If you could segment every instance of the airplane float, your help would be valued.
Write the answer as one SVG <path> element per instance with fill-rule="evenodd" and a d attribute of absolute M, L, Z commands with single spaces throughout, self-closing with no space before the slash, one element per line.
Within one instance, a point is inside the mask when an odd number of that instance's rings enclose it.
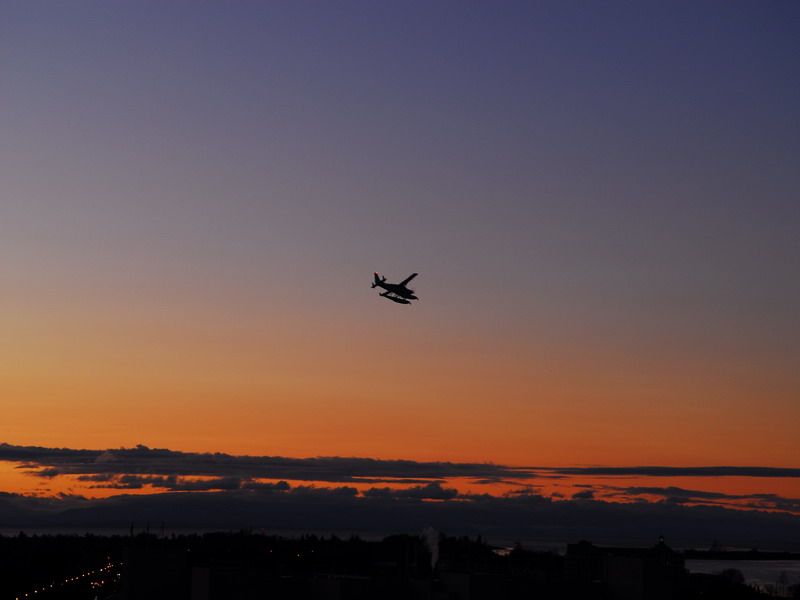
<path fill-rule="evenodd" d="M 395 284 L 386 282 L 386 277 L 380 276 L 376 271 L 374 274 L 374 282 L 370 288 L 380 287 L 386 291 L 379 294 L 379 295 L 400 304 L 411 304 L 410 300 L 416 300 L 418 299 L 412 290 L 406 286 L 413 278 L 417 276 L 417 273 L 413 273 L 400 283 Z"/>

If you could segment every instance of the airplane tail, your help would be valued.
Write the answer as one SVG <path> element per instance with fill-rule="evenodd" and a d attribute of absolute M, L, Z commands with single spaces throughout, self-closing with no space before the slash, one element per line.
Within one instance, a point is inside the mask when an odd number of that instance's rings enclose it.
<path fill-rule="evenodd" d="M 374 282 L 371 286 L 371 288 L 374 288 L 378 286 L 382 283 L 386 281 L 386 277 L 380 277 L 379 279 L 379 275 L 376 271 L 374 274 Z"/>

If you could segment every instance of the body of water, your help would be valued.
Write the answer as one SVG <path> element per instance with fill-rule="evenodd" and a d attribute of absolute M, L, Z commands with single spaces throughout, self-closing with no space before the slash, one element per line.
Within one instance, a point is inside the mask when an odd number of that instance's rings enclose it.
<path fill-rule="evenodd" d="M 765 589 L 772 587 L 779 590 L 784 590 L 791 585 L 800 584 L 800 561 L 794 560 L 716 560 L 690 559 L 685 561 L 685 565 L 688 571 L 696 573 L 711 574 L 717 574 L 727 569 L 739 569 L 748 584 L 753 584 Z"/>

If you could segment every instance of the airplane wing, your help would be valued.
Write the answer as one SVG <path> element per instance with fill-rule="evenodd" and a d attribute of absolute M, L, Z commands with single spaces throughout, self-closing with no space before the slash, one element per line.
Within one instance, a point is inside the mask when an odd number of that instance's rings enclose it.
<path fill-rule="evenodd" d="M 410 281 L 418 275 L 418 273 L 413 273 L 397 285 L 403 286 L 406 286 Z"/>

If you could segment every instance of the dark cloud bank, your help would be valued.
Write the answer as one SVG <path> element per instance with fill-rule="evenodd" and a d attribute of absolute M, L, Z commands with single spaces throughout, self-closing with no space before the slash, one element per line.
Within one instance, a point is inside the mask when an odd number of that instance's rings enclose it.
<path fill-rule="evenodd" d="M 523 485 L 539 476 L 578 475 L 577 469 L 518 468 L 479 463 L 425 463 L 355 458 L 327 458 L 239 457 L 222 454 L 192 454 L 142 447 L 103 451 L 37 448 L 0 444 L 0 460 L 16 462 L 34 475 L 44 478 L 68 475 L 87 484 L 122 490 L 149 486 L 167 491 L 142 495 L 123 494 L 104 499 L 88 499 L 73 495 L 45 499 L 0 492 L 0 528 L 55 527 L 84 528 L 116 527 L 126 529 L 131 522 L 165 523 L 171 528 L 263 528 L 269 530 L 382 532 L 417 532 L 427 525 L 451 534 L 480 534 L 505 539 L 575 540 L 580 539 L 656 539 L 661 533 L 672 539 L 711 540 L 718 539 L 765 547 L 776 543 L 791 544 L 800 539 L 800 516 L 786 512 L 800 508 L 800 501 L 767 494 L 737 496 L 679 488 L 587 486 L 570 499 L 549 498 L 521 488 L 502 497 L 485 494 L 462 494 L 444 483 L 450 477 L 468 477 L 475 483 L 513 480 Z M 699 470 L 704 477 L 715 470 L 742 477 L 742 471 L 763 472 L 764 468 L 711 467 Z M 597 498 L 620 496 L 627 500 L 640 493 L 656 497 L 657 501 L 608 502 Z M 725 508 L 726 501 L 750 502 L 754 508 L 770 507 L 772 511 Z M 654 476 L 654 467 L 624 470 L 626 475 Z M 773 477 L 798 477 L 798 469 L 780 469 Z M 291 484 L 286 481 L 330 482 L 331 487 Z M 376 484 L 360 491 L 347 483 Z"/>
<path fill-rule="evenodd" d="M 452 534 L 482 535 L 499 539 L 549 540 L 572 541 L 579 539 L 656 539 L 661 533 L 672 539 L 697 540 L 704 544 L 716 539 L 764 547 L 776 544 L 793 544 L 800 538 L 800 517 L 782 512 L 746 511 L 710 506 L 687 506 L 665 502 L 611 503 L 586 498 L 555 500 L 534 494 L 519 494 L 503 497 L 484 495 L 463 495 L 436 484 L 401 490 L 372 491 L 361 495 L 352 487 L 319 488 L 308 486 L 291 487 L 277 484 L 273 489 L 246 489 L 212 492 L 169 492 L 137 496 L 127 495 L 91 500 L 73 497 L 46 500 L 10 494 L 0 494 L 0 527 L 7 529 L 32 527 L 53 528 L 119 528 L 124 531 L 130 523 L 166 523 L 169 528 L 185 527 L 214 529 L 263 528 L 267 530 L 380 532 L 418 532 L 428 525 Z"/>

